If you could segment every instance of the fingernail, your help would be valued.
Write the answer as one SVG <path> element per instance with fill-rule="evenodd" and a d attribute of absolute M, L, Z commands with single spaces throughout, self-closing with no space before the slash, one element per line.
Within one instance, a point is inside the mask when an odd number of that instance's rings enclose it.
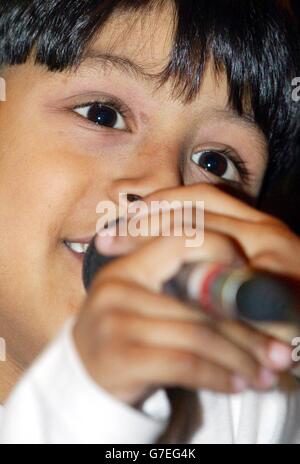
<path fill-rule="evenodd" d="M 259 383 L 261 387 L 266 388 L 270 388 L 275 387 L 278 382 L 278 377 L 274 373 L 267 369 L 263 368 L 264 369 L 261 369 L 259 377 Z"/>
<path fill-rule="evenodd" d="M 273 362 L 276 367 L 281 368 L 288 368 L 292 363 L 291 351 L 290 348 L 279 343 L 273 342 L 270 348 L 268 353 L 269 359 Z"/>
<path fill-rule="evenodd" d="M 248 386 L 248 384 L 245 379 L 237 375 L 236 375 L 232 377 L 232 384 L 234 392 L 238 393 L 246 390 Z"/>

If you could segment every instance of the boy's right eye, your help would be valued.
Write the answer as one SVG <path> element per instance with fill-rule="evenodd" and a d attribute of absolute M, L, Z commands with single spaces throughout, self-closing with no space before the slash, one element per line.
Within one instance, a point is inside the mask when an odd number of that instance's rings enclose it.
<path fill-rule="evenodd" d="M 120 111 L 117 110 L 110 106 L 97 102 L 87 104 L 74 108 L 74 111 L 81 116 L 93 123 L 97 125 L 119 130 L 126 130 L 127 128 L 124 118 Z"/>

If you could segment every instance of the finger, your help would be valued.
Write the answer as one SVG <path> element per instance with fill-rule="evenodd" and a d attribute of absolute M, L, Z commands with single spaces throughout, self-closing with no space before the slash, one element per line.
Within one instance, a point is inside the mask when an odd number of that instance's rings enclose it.
<path fill-rule="evenodd" d="M 231 237 L 208 230 L 205 233 L 203 243 L 199 246 L 190 248 L 190 250 L 194 249 L 194 260 L 206 262 L 220 262 L 226 264 L 232 264 L 236 262 L 240 262 L 246 260 L 240 248 L 236 242 Z M 162 244 L 165 243 L 166 249 L 161 256 L 166 255 L 170 256 L 170 248 L 173 249 L 176 241 L 180 242 L 186 249 L 181 251 L 182 255 L 182 260 L 185 253 L 192 255 L 193 251 L 188 252 L 187 241 L 187 237 L 163 237 L 154 239 L 150 237 L 138 237 L 134 238 L 128 237 L 111 237 L 108 242 L 105 237 L 98 236 L 95 242 L 95 244 L 99 252 L 105 255 L 122 255 L 131 253 L 135 250 L 139 250 L 146 246 L 152 247 L 152 243 L 162 240 L 159 250 L 161 250 Z M 160 257 L 155 254 L 148 258 L 152 261 Z M 157 261 L 161 264 L 161 258 Z M 144 251 L 148 255 L 149 251 Z"/>
<path fill-rule="evenodd" d="M 181 236 L 185 235 L 191 237 L 195 236 L 197 232 L 202 235 L 203 231 L 203 220 L 200 228 L 197 231 L 193 224 L 193 211 L 190 212 L 191 222 L 187 222 L 183 223 L 183 218 L 182 211 L 179 209 L 176 213 L 172 214 L 171 212 L 165 213 L 161 212 L 133 219 L 126 221 L 120 220 L 117 225 L 113 223 L 112 228 L 103 229 L 99 232 L 96 238 L 96 246 L 100 247 L 99 251 L 105 252 L 104 247 L 108 249 L 113 255 L 126 254 L 132 251 L 143 244 L 152 239 L 161 236 Z M 134 224 L 130 223 L 134 220 Z M 133 231 L 133 225 L 135 228 Z"/>
<path fill-rule="evenodd" d="M 280 223 L 280 221 L 274 221 L 270 223 L 245 222 L 238 219 L 222 215 L 205 212 L 205 227 L 216 232 L 228 235 L 238 242 L 241 247 L 248 256 L 253 256 L 259 253 L 263 250 L 281 249 L 284 245 L 284 239 L 287 235 L 289 233 L 287 227 Z"/>
<path fill-rule="evenodd" d="M 262 250 L 280 249 L 287 244 L 284 241 L 288 235 L 292 235 L 288 228 L 279 221 L 274 219 L 262 222 L 245 221 L 244 219 L 214 213 L 206 209 L 204 216 L 199 208 L 188 208 L 183 211 L 179 208 L 175 211 L 162 211 L 146 216 L 132 218 L 126 223 L 122 223 L 123 232 L 120 235 L 118 230 L 112 235 L 110 230 L 101 231 L 101 235 L 107 234 L 111 238 L 99 238 L 99 243 L 101 243 L 104 251 L 104 246 L 111 247 L 110 252 L 114 254 L 125 254 L 130 252 L 142 243 L 154 237 L 162 235 L 166 236 L 177 235 L 185 233 L 191 236 L 204 231 L 204 235 L 210 230 L 229 236 L 237 242 L 244 253 L 250 256 L 257 254 Z M 134 219 L 135 233 L 131 233 L 132 224 L 129 223 Z"/>
<path fill-rule="evenodd" d="M 196 202 L 204 202 L 205 210 L 219 214 L 233 217 L 245 221 L 262 222 L 267 221 L 272 222 L 273 218 L 270 216 L 250 206 L 227 193 L 221 190 L 216 186 L 208 184 L 199 184 L 189 186 L 179 187 L 171 189 L 160 190 L 148 196 L 145 200 L 148 205 L 153 201 L 158 201 L 171 202 L 175 200 L 182 202 L 186 201 L 193 202 L 193 207 L 197 206 Z"/>
<path fill-rule="evenodd" d="M 160 293 L 154 293 L 147 289 L 133 282 L 125 282 L 119 279 L 110 280 L 105 279 L 99 279 L 97 284 L 91 290 L 87 297 L 86 306 L 92 311 L 99 313 L 102 318 L 103 313 L 108 311 L 108 320 L 111 316 L 111 308 L 121 308 L 125 311 L 129 311 L 133 314 L 156 319 L 168 321 L 172 320 L 201 322 L 209 320 L 209 317 L 197 309 L 191 307 L 168 295 Z M 97 321 L 93 320 L 93 324 Z"/>
<path fill-rule="evenodd" d="M 278 274 L 284 273 L 285 277 L 299 278 L 300 274 L 298 257 L 300 252 L 300 245 L 299 240 L 293 232 L 284 224 L 280 221 L 276 219 L 271 223 L 257 223 L 240 221 L 236 218 L 232 218 L 211 213 L 205 213 L 205 227 L 211 230 L 228 236 L 235 241 L 243 254 L 248 257 L 249 265 L 254 268 L 263 270 Z"/>
<path fill-rule="evenodd" d="M 205 212 L 205 220 L 204 241 L 210 231 L 225 235 L 235 241 L 246 256 L 254 256 L 264 250 L 264 253 L 276 249 L 281 250 L 285 244 L 283 242 L 284 232 L 274 228 L 274 224 L 250 223 L 242 221 L 238 219 Z M 140 235 L 136 237 L 128 235 L 124 236 L 106 237 L 101 236 L 96 238 L 96 243 L 102 253 L 116 255 L 126 254 L 131 252 L 142 244 L 150 240 L 154 237 L 161 235 L 166 231 L 170 231 L 170 235 L 174 235 L 174 229 L 178 223 L 173 224 L 165 230 L 162 223 L 154 218 L 150 231 L 148 225 L 148 217 L 141 219 Z M 184 225 L 186 231 L 191 234 L 195 229 L 195 223 Z"/>
<path fill-rule="evenodd" d="M 209 231 L 219 232 L 220 234 L 231 238 L 239 248 L 241 253 L 249 257 L 254 260 L 253 265 L 256 267 L 280 273 L 282 270 L 282 256 L 286 256 L 288 252 L 284 253 L 288 245 L 294 244 L 296 250 L 300 247 L 294 234 L 281 221 L 274 219 L 270 222 L 248 222 L 235 218 L 209 212 L 205 212 L 205 219 L 201 221 L 200 228 L 205 223 L 204 240 Z M 148 220 L 151 220 L 151 231 L 155 235 L 161 235 L 166 231 L 174 235 L 174 231 L 182 219 L 183 214 L 170 216 L 168 213 L 166 214 L 167 224 L 165 227 L 164 223 L 163 214 L 149 218 L 142 218 L 140 223 L 142 236 L 135 239 L 134 237 L 119 237 L 113 242 L 111 251 L 120 254 L 130 252 L 141 243 L 146 242 L 150 237 L 146 235 L 149 228 Z M 197 228 L 199 223 L 197 215 L 197 210 L 193 209 L 187 216 L 190 222 L 182 225 L 182 230 L 192 231 Z M 291 274 L 297 276 L 299 272 L 298 252 L 293 252 L 288 254 L 289 258 L 289 268 Z M 168 225 L 172 220 L 171 227 Z M 277 255 L 279 250 L 280 256 Z"/>
<path fill-rule="evenodd" d="M 223 335 L 251 354 L 262 364 L 268 368 L 274 370 L 286 370 L 292 366 L 292 349 L 288 345 L 277 340 L 243 323 L 235 321 L 222 320 L 217 322 L 216 323 L 216 329 Z"/>
<path fill-rule="evenodd" d="M 131 374 L 137 384 L 144 385 L 151 385 L 158 388 L 163 387 L 181 387 L 193 390 L 204 389 L 208 389 L 216 392 L 227 393 L 237 393 L 243 391 L 247 388 L 247 382 L 242 378 L 225 369 L 188 352 L 184 352 L 177 350 L 173 350 L 166 348 L 159 348 L 155 346 L 133 343 L 126 351 L 126 359 L 131 368 Z"/>
<path fill-rule="evenodd" d="M 134 316 L 130 312 L 116 311 L 119 327 L 122 327 L 122 333 L 117 334 L 117 337 L 125 337 L 135 342 L 150 344 L 154 346 L 179 350 L 189 352 L 243 377 L 251 387 L 264 389 L 272 387 L 277 380 L 276 376 L 270 371 L 261 366 L 253 356 L 216 332 L 211 327 L 206 324 L 198 322 L 166 320 L 157 320 L 139 316 Z"/>

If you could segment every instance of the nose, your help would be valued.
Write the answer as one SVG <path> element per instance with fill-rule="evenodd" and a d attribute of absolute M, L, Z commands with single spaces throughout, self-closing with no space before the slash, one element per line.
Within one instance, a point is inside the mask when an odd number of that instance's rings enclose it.
<path fill-rule="evenodd" d="M 126 198 L 129 203 L 135 202 L 141 200 L 142 198 L 142 196 L 135 194 L 129 194 L 131 193 L 127 194 Z"/>
<path fill-rule="evenodd" d="M 181 185 L 181 177 L 176 163 L 173 157 L 173 163 L 158 163 L 158 165 L 149 167 L 149 164 L 141 160 L 141 167 L 139 171 L 128 175 L 115 179 L 110 186 L 110 190 L 107 194 L 114 203 L 119 202 L 120 195 L 130 203 L 140 200 L 158 190 L 175 187 Z"/>

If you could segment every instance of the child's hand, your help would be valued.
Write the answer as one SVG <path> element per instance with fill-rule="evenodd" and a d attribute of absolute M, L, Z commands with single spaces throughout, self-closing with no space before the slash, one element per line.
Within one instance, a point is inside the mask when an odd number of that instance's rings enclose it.
<path fill-rule="evenodd" d="M 277 219 L 253 208 L 212 185 L 204 184 L 196 185 L 158 191 L 145 199 L 146 203 L 153 201 L 162 201 L 166 202 L 180 201 L 183 205 L 184 201 L 195 202 L 200 199 L 205 205 L 205 241 L 208 237 L 208 231 L 217 233 L 220 239 L 230 241 L 239 251 L 251 267 L 267 271 L 300 280 L 300 238 L 293 233 L 284 223 Z M 127 254 L 152 238 L 146 235 L 135 238 L 129 237 L 116 237 L 106 250 L 107 254 Z M 148 227 L 148 218 L 146 217 L 141 220 L 141 230 Z M 155 234 L 163 232 L 152 228 L 151 232 Z M 206 260 L 213 261 L 213 256 L 208 255 Z M 163 221 L 161 220 L 156 222 L 161 226 Z M 155 220 L 150 226 L 156 225 Z"/>
<path fill-rule="evenodd" d="M 213 212 L 213 205 L 205 198 L 207 208 L 211 205 L 210 220 L 215 220 L 214 226 L 206 230 L 204 246 L 197 248 L 187 248 L 185 244 L 188 237 L 167 237 L 134 239 L 136 250 L 131 239 L 121 239 L 123 248 L 130 248 L 130 255 L 117 259 L 100 272 L 95 279 L 74 329 L 75 342 L 86 368 L 99 385 L 118 398 L 135 406 L 156 388 L 174 386 L 192 389 L 208 389 L 220 392 L 237 392 L 249 387 L 260 389 L 270 389 L 276 380 L 276 372 L 287 369 L 292 365 L 291 348 L 241 323 L 234 321 L 214 322 L 188 306 L 168 296 L 159 293 L 162 283 L 172 277 L 183 263 L 204 260 L 232 263 L 241 258 L 234 234 L 218 230 L 241 223 L 246 231 L 245 223 L 251 228 L 256 226 L 263 232 L 264 223 L 267 231 L 274 231 L 277 220 L 267 221 L 267 217 L 233 199 L 230 212 L 231 197 L 226 196 L 227 205 L 218 198 Z M 190 199 L 202 199 L 200 194 L 220 196 L 226 195 L 214 189 L 198 187 L 181 189 L 181 198 L 187 189 Z M 174 199 L 179 192 L 165 191 L 165 195 L 174 194 L 167 199 Z M 273 246 L 265 239 L 269 246 L 265 256 L 269 256 Z M 220 215 L 217 222 L 217 205 L 222 213 L 232 217 Z M 258 255 L 263 259 L 263 246 Z M 251 255 L 245 248 L 244 253 L 251 259 Z"/>

